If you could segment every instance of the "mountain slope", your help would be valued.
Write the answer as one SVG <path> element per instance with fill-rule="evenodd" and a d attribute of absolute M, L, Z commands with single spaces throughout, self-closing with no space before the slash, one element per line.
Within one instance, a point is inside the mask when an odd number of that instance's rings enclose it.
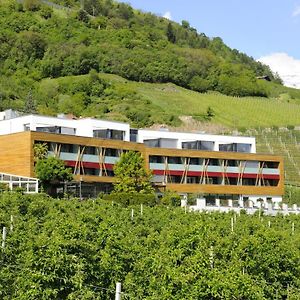
<path fill-rule="evenodd" d="M 298 102 L 300 91 L 283 87 L 266 66 L 256 62 L 248 56 L 226 46 L 219 37 L 211 39 L 202 34 L 198 34 L 185 20 L 181 25 L 150 14 L 134 10 L 128 5 L 105 0 L 84 0 L 84 10 L 79 10 L 79 1 L 54 1 L 59 5 L 69 5 L 71 9 L 41 4 L 38 0 L 24 0 L 23 4 L 10 0 L 0 0 L 0 109 L 13 108 L 21 110 L 35 109 L 40 113 L 55 114 L 59 112 L 68 112 L 78 115 L 92 115 L 129 121 L 136 126 L 148 126 L 154 123 L 180 124 L 179 117 L 183 115 L 192 115 L 195 119 L 224 124 L 231 127 L 283 125 L 296 124 L 298 116 Z M 163 91 L 155 85 L 138 84 L 128 81 L 123 85 L 113 83 L 116 77 L 111 77 L 107 80 L 97 76 L 97 72 L 117 74 L 131 80 L 155 83 L 172 83 L 187 89 L 210 93 L 202 94 L 193 92 L 171 93 L 172 88 L 163 86 Z M 235 96 L 268 96 L 270 99 L 254 98 L 238 98 Z M 255 78 L 266 74 L 272 82 L 268 82 Z M 237 98 L 226 97 L 220 94 L 212 94 L 211 91 L 223 93 Z M 183 90 L 178 87 L 174 87 L 178 92 Z M 210 106 L 212 115 L 207 114 Z M 58 78 L 53 80 L 46 78 Z"/>

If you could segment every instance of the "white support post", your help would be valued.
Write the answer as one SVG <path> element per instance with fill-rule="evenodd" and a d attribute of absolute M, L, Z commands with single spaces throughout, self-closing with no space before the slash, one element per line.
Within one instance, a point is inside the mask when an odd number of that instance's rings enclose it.
<path fill-rule="evenodd" d="M 141 208 L 140 211 L 142 217 L 143 215 L 143 204 L 141 204 Z"/>
<path fill-rule="evenodd" d="M 14 231 L 13 230 L 13 215 L 11 215 L 10 220 L 10 232 Z"/>
<path fill-rule="evenodd" d="M 131 209 L 131 219 L 133 222 L 134 214 L 134 209 Z"/>
<path fill-rule="evenodd" d="M 292 235 L 294 235 L 295 229 L 295 225 L 293 221 L 292 226 Z"/>
<path fill-rule="evenodd" d="M 122 283 L 118 282 L 116 283 L 116 287 L 115 300 L 121 300 L 121 284 Z"/>
<path fill-rule="evenodd" d="M 231 218 L 231 232 L 234 232 L 234 218 Z"/>
<path fill-rule="evenodd" d="M 3 227 L 2 242 L 2 246 L 3 250 L 5 247 L 6 233 L 7 233 L 6 228 L 7 227 Z"/>
<path fill-rule="evenodd" d="M 210 249 L 210 256 L 209 261 L 210 259 L 210 266 L 212 270 L 214 267 L 214 255 L 213 246 L 211 246 Z"/>

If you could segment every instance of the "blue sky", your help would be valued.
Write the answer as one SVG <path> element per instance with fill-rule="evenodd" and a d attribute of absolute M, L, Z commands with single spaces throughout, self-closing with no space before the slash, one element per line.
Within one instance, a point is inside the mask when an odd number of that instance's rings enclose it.
<path fill-rule="evenodd" d="M 198 32 L 203 32 L 210 37 L 220 36 L 226 44 L 257 59 L 269 57 L 275 54 L 281 53 L 290 59 L 295 60 L 296 66 L 300 68 L 300 0 L 226 0 L 210 0 L 206 1 L 200 0 L 131 0 L 127 2 L 135 8 L 154 13 L 161 16 L 166 16 L 177 22 L 181 23 L 181 20 L 188 20 L 191 26 L 196 28 Z M 274 62 L 276 72 L 276 65 L 285 64 L 282 55 L 280 63 L 277 56 L 271 60 Z"/>
<path fill-rule="evenodd" d="M 169 11 L 173 21 L 180 22 L 185 19 L 200 32 L 204 32 L 208 36 L 213 37 L 218 36 L 222 38 L 226 44 L 256 58 L 275 52 L 283 52 L 287 53 L 295 58 L 300 59 L 300 0 L 280 0 L 253 0 L 249 1 L 237 0 L 211 0 L 207 1 L 199 0 L 130 0 L 129 2 L 133 7 L 152 12 L 162 16 Z M 297 8 L 299 11 L 297 15 Z"/>

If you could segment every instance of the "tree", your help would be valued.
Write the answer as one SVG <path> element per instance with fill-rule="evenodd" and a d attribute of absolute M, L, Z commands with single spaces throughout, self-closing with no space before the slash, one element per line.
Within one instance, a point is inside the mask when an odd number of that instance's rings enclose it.
<path fill-rule="evenodd" d="M 31 11 L 35 11 L 39 9 L 40 7 L 40 1 L 38 0 L 25 0 L 23 4 L 24 8 L 27 10 Z"/>
<path fill-rule="evenodd" d="M 209 121 L 215 116 L 215 112 L 212 108 L 212 107 L 209 106 L 207 109 L 205 117 L 206 120 Z"/>
<path fill-rule="evenodd" d="M 49 158 L 39 159 L 37 160 L 35 168 L 35 172 L 37 177 L 41 182 L 42 187 L 46 190 L 52 185 L 56 183 L 67 181 L 71 181 L 73 178 L 73 176 L 71 172 L 71 169 L 65 167 L 64 162 L 61 160 L 55 157 L 47 157 Z"/>
<path fill-rule="evenodd" d="M 152 175 L 145 169 L 145 162 L 139 153 L 133 151 L 129 151 L 122 154 L 120 160 L 115 166 L 114 170 L 117 181 L 114 187 L 114 191 L 117 192 L 133 193 L 150 194 L 154 192 L 150 180 Z"/>
<path fill-rule="evenodd" d="M 34 157 L 35 161 L 41 160 L 42 159 L 46 159 L 48 152 L 48 147 L 46 143 L 36 143 L 34 146 Z"/>
<path fill-rule="evenodd" d="M 30 114 L 32 114 L 36 112 L 36 109 L 34 101 L 32 94 L 32 91 L 31 88 L 25 100 L 24 112 Z"/>
<path fill-rule="evenodd" d="M 172 26 L 171 22 L 169 22 L 167 28 L 166 34 L 169 42 L 174 43 L 176 42 L 176 37 L 173 26 Z"/>
<path fill-rule="evenodd" d="M 183 19 L 181 23 L 183 28 L 188 29 L 190 28 L 190 25 L 188 21 L 184 20 Z"/>

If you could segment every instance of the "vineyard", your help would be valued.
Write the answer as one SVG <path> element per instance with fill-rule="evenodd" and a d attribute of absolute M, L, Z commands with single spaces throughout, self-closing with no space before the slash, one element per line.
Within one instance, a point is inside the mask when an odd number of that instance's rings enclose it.
<path fill-rule="evenodd" d="M 268 217 L 261 215 L 250 216 L 245 214 L 238 215 L 215 213 L 193 213 L 181 209 L 163 206 L 147 207 L 134 206 L 125 208 L 113 203 L 99 199 L 80 202 L 76 200 L 54 200 L 45 195 L 23 195 L 19 193 L 3 193 L 0 197 L 0 225 L 7 228 L 6 240 L 0 251 L 0 299 L 113 299 L 116 281 L 122 283 L 122 299 L 294 299 L 299 299 L 300 291 L 300 218 L 296 216 L 287 216 Z"/>
<path fill-rule="evenodd" d="M 267 128 L 267 129 L 248 130 L 246 134 L 250 135 L 255 137 L 257 142 L 257 153 L 263 153 L 280 155 L 284 157 L 285 175 L 285 183 L 291 184 L 298 185 L 300 178 L 300 158 L 299 154 L 300 144 L 300 132 L 299 130 L 283 128 L 282 129 L 272 130 Z"/>

